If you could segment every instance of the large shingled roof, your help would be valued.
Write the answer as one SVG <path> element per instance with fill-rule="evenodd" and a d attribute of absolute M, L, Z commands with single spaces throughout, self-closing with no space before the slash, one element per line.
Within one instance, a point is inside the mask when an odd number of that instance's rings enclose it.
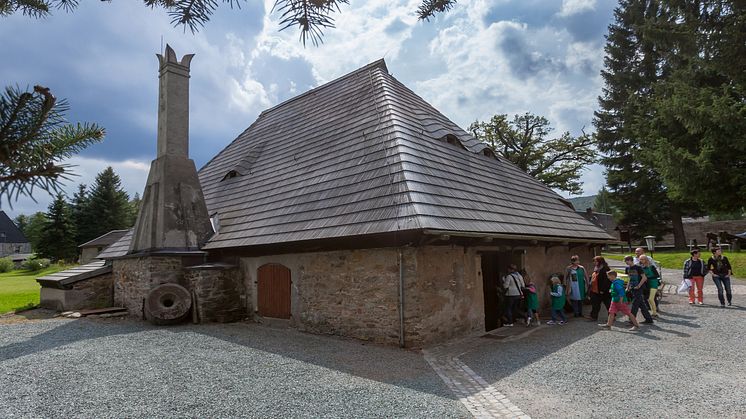
<path fill-rule="evenodd" d="M 252 125 L 200 170 L 199 175 L 210 214 L 219 214 L 219 232 L 205 245 L 207 249 L 273 244 L 410 230 L 421 230 L 516 236 L 537 236 L 599 241 L 612 240 L 610 236 L 575 212 L 560 196 L 510 163 L 494 157 L 487 147 L 448 119 L 388 73 L 384 60 L 379 60 L 349 74 L 264 111 Z"/>

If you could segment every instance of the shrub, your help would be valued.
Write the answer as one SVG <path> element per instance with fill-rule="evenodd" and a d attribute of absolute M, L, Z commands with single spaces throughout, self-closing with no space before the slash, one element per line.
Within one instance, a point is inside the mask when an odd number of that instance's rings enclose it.
<path fill-rule="evenodd" d="M 22 263 L 22 267 L 24 270 L 33 272 L 41 270 L 50 266 L 50 260 L 43 258 L 31 258 Z"/>
<path fill-rule="evenodd" d="M 11 259 L 6 257 L 7 258 L 0 258 L 0 273 L 5 273 L 10 271 L 14 269 L 14 264 Z"/>

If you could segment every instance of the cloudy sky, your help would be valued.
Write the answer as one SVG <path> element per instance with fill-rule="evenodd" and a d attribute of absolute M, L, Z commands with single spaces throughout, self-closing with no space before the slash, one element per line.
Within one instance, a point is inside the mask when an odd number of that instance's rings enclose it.
<path fill-rule="evenodd" d="M 602 66 L 604 39 L 616 2 L 609 0 L 460 0 L 454 9 L 429 22 L 419 22 L 414 14 L 420 0 L 352 0 L 337 17 L 337 28 L 327 30 L 323 45 L 303 47 L 295 30 L 278 31 L 277 14 L 270 14 L 273 1 L 248 0 L 238 11 L 223 7 L 197 35 L 172 27 L 165 12 L 149 9 L 137 0 L 83 1 L 78 10 L 69 14 L 58 11 L 43 21 L 19 15 L 0 19 L 0 79 L 7 85 L 31 86 L 38 84 L 50 87 L 55 95 L 71 102 L 70 120 L 95 122 L 107 128 L 107 139 L 72 159 L 77 176 L 66 188 L 72 194 L 78 183 L 92 184 L 95 175 L 107 166 L 113 166 L 130 195 L 143 190 L 151 158 L 156 154 L 157 53 L 164 39 L 179 54 L 196 53 L 191 68 L 191 155 L 199 168 L 250 125 L 262 110 L 382 57 L 393 75 L 465 129 L 474 119 L 484 120 L 497 113 L 517 114 L 527 111 L 546 116 L 559 131 L 592 131 L 592 116 L 602 84 L 599 73 Z M 50 199 L 40 192 L 37 204 L 27 198 L 1 207 L 13 216 L 46 209 Z M 600 167 L 595 167 L 583 175 L 585 194 L 594 194 L 604 182 Z"/>

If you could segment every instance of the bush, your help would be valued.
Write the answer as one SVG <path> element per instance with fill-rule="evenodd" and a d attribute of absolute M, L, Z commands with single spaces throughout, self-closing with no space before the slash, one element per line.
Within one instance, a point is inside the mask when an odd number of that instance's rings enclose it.
<path fill-rule="evenodd" d="M 11 259 L 6 257 L 7 258 L 0 258 L 0 273 L 5 273 L 10 271 L 14 269 L 14 264 Z"/>
<path fill-rule="evenodd" d="M 33 272 L 41 270 L 50 266 L 50 260 L 43 258 L 31 258 L 22 263 L 22 267 L 24 270 Z"/>

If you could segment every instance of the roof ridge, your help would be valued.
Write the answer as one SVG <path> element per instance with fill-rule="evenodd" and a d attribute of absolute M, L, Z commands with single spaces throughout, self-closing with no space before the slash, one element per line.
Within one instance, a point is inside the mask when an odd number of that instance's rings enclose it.
<path fill-rule="evenodd" d="M 277 104 L 261 112 L 257 118 L 257 120 L 266 114 L 278 108 L 300 99 L 318 91 L 329 87 L 348 78 L 352 77 L 369 70 L 378 67 L 382 68 L 388 74 L 388 69 L 384 58 L 381 58 L 353 71 L 300 94 Z"/>

